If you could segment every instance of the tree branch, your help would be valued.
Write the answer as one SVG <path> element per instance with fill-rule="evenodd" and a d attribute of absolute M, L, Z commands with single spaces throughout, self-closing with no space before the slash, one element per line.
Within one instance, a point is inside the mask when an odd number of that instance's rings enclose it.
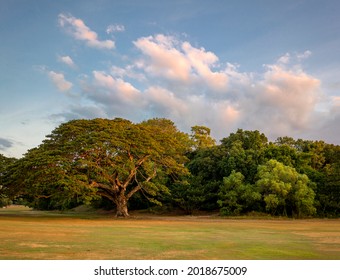
<path fill-rule="evenodd" d="M 136 176 L 135 175 L 135 179 L 138 185 L 129 192 L 126 197 L 127 199 L 128 200 L 133 194 L 142 189 L 142 187 L 140 183 L 138 181 Z M 154 171 L 152 175 L 147 178 L 146 179 L 144 182 L 148 182 L 155 177 L 157 173 L 157 169 L 155 168 L 154 167 Z"/>
<path fill-rule="evenodd" d="M 150 156 L 151 155 L 147 155 L 141 158 L 136 162 L 135 166 L 130 172 L 130 173 L 124 183 L 122 187 L 125 190 L 135 175 L 138 169 Z"/>

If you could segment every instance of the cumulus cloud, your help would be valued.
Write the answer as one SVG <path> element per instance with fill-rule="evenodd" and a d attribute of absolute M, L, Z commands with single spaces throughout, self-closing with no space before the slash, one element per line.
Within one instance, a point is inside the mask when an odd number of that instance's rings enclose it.
<path fill-rule="evenodd" d="M 274 65 L 265 65 L 263 73 L 243 73 L 239 71 L 239 65 L 227 63 L 222 67 L 216 54 L 201 48 L 193 47 L 188 41 L 181 41 L 174 37 L 159 34 L 154 36 L 143 37 L 135 41 L 135 45 L 142 55 L 134 64 L 123 67 L 112 66 L 108 71 L 94 71 L 92 84 L 95 88 L 91 94 L 91 98 L 109 110 L 113 108 L 117 112 L 119 105 L 128 105 L 131 111 L 123 113 L 130 118 L 147 111 L 149 116 L 164 116 L 172 119 L 182 128 L 187 130 L 195 124 L 206 125 L 212 128 L 212 133 L 218 138 L 226 136 L 228 131 L 241 127 L 247 129 L 258 129 L 265 132 L 270 137 L 274 138 L 284 135 L 293 135 L 310 128 L 320 96 L 320 81 L 304 72 L 300 64 L 293 63 L 299 61 L 299 56 L 288 53 L 278 58 Z M 144 90 L 136 88 L 133 84 L 123 79 L 128 78 L 138 80 L 137 73 L 143 77 L 142 81 L 144 85 L 149 85 Z"/>
<path fill-rule="evenodd" d="M 119 78 L 117 79 L 114 78 L 110 75 L 103 72 L 97 71 L 93 71 L 94 81 L 95 85 L 104 89 L 108 90 L 108 94 L 112 94 L 113 97 L 117 95 L 118 95 L 121 100 L 130 101 L 132 101 L 136 99 L 139 95 L 139 90 L 138 90 L 133 86 L 129 83 Z"/>
<path fill-rule="evenodd" d="M 58 89 L 63 92 L 67 92 L 68 91 L 72 88 L 73 84 L 65 79 L 64 74 L 62 73 L 58 73 L 53 71 L 49 71 L 48 74 L 49 77 Z"/>
<path fill-rule="evenodd" d="M 76 39 L 81 41 L 85 41 L 87 45 L 94 48 L 103 49 L 115 49 L 115 42 L 111 40 L 99 40 L 97 33 L 93 31 L 85 24 L 83 20 L 76 18 L 71 15 L 59 14 L 58 21 L 59 19 L 59 25 L 72 35 Z"/>
<path fill-rule="evenodd" d="M 65 64 L 66 65 L 72 68 L 76 68 L 76 65 L 70 56 L 58 56 L 58 61 Z"/>
<path fill-rule="evenodd" d="M 177 40 L 173 37 L 160 34 L 155 36 L 143 37 L 134 42 L 135 46 L 142 52 L 144 56 L 141 61 L 138 62 L 138 66 L 148 73 L 154 76 L 160 76 L 168 79 L 185 82 L 189 81 L 191 67 L 190 63 L 183 53 L 178 49 L 176 48 Z"/>
<path fill-rule="evenodd" d="M 93 71 L 91 80 L 87 78 L 83 80 L 82 85 L 83 97 L 92 103 L 91 108 L 96 108 L 97 111 L 105 112 L 107 117 L 115 116 L 126 117 L 132 117 L 132 112 L 138 114 L 143 103 L 144 102 L 140 91 L 131 84 L 120 78 L 116 78 L 104 71 Z M 80 114 L 80 109 L 75 113 Z M 83 108 L 87 108 L 87 112 L 89 107 L 83 106 Z M 99 115 L 102 116 L 103 112 Z"/>
<path fill-rule="evenodd" d="M 259 129 L 274 137 L 285 135 L 294 135 L 303 131 L 311 128 L 313 116 L 317 104 L 320 98 L 320 81 L 300 70 L 291 69 L 287 69 L 278 64 L 267 66 L 265 71 L 261 80 L 253 81 L 252 86 L 247 89 L 248 94 L 243 100 L 239 100 L 239 104 L 242 111 L 242 120 L 240 124 L 247 127 L 248 129 L 253 128 Z"/>
<path fill-rule="evenodd" d="M 198 48 L 194 47 L 187 41 L 181 41 L 172 36 L 168 36 L 161 34 L 140 38 L 133 43 L 142 54 L 142 58 L 136 62 L 136 66 L 144 70 L 147 74 L 167 81 L 172 82 L 172 86 L 177 88 L 198 86 L 207 93 L 215 95 L 221 92 L 226 92 L 228 83 L 228 79 L 227 66 L 221 69 L 218 58 L 213 52 L 207 51 L 203 48 Z"/>
<path fill-rule="evenodd" d="M 224 72 L 214 72 L 211 68 L 218 62 L 218 58 L 215 54 L 211 52 L 207 52 L 204 48 L 200 48 L 200 49 L 192 47 L 189 42 L 185 42 L 182 44 L 182 48 L 186 55 L 192 67 L 195 71 L 202 79 L 208 83 L 208 85 L 217 90 L 226 90 L 228 79 L 228 75 Z"/>
<path fill-rule="evenodd" d="M 290 123 L 293 127 L 304 127 L 308 120 L 311 112 L 312 112 L 318 100 L 318 92 L 320 85 L 320 81 L 310 76 L 303 72 L 297 73 L 291 71 L 287 71 L 277 66 L 273 66 L 266 72 L 264 81 L 260 84 L 264 88 L 262 97 L 268 105 L 279 110 L 284 119 Z"/>
<path fill-rule="evenodd" d="M 313 131 L 317 114 L 317 108 L 322 94 L 320 80 L 306 73 L 300 63 L 311 55 L 310 51 L 295 54 L 287 53 L 281 56 L 271 65 L 264 65 L 263 71 L 252 73 L 240 71 L 240 65 L 221 61 L 215 53 L 204 48 L 195 46 L 186 40 L 162 34 L 138 38 L 133 43 L 139 53 L 139 57 L 127 59 L 128 65 L 111 66 L 104 70 L 93 70 L 91 76 L 82 79 L 82 98 L 90 104 L 71 109 L 74 115 L 83 115 L 92 115 L 99 111 L 101 116 L 120 116 L 135 120 L 152 117 L 165 117 L 174 120 L 179 127 L 187 131 L 194 125 L 206 125 L 212 129 L 212 134 L 217 138 L 224 137 L 237 128 L 262 130 L 271 139 L 281 136 L 301 135 L 307 131 Z M 77 24 L 72 22 L 76 19 L 65 16 L 68 24 L 78 26 L 78 38 L 98 39 L 81 21 Z M 64 78 L 62 74 L 50 71 L 51 78 L 57 84 L 63 84 Z M 118 26 L 108 26 L 107 33 L 118 32 Z M 334 105 L 332 110 L 338 115 L 338 107 Z M 338 104 L 338 99 L 334 98 L 333 104 Z M 329 120 L 330 116 L 324 114 L 324 118 Z M 65 85 L 59 89 L 66 89 L 68 84 Z"/>

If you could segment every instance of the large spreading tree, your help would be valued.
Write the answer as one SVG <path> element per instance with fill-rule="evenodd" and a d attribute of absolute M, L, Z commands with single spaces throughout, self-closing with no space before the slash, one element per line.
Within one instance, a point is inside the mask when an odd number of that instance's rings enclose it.
<path fill-rule="evenodd" d="M 17 164 L 17 170 L 21 171 L 8 180 L 7 188 L 15 187 L 18 194 L 28 196 L 38 204 L 44 201 L 50 205 L 46 208 L 60 208 L 67 207 L 71 204 L 88 202 L 99 197 L 106 197 L 115 204 L 117 209 L 117 215 L 128 216 L 128 200 L 137 192 L 142 192 L 149 200 L 157 202 L 156 195 L 160 192 L 168 192 L 165 182 L 170 179 L 175 180 L 188 171 L 184 166 L 186 160 L 185 153 L 190 149 L 191 145 L 188 135 L 179 131 L 170 120 L 162 119 L 154 119 L 135 124 L 127 120 L 118 118 L 113 120 L 104 119 L 82 120 L 75 120 L 62 124 L 53 131 L 40 146 L 29 151 Z"/>

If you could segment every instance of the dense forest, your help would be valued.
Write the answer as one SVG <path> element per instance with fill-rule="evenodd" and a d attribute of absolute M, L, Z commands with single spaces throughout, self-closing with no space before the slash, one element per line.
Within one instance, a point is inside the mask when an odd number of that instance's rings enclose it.
<path fill-rule="evenodd" d="M 90 204 L 96 207 L 114 208 L 119 216 L 129 216 L 129 210 L 144 209 L 170 211 L 180 209 L 187 214 L 192 214 L 196 211 L 204 211 L 233 216 L 249 214 L 297 217 L 338 217 L 340 213 L 340 146 L 326 143 L 322 141 L 297 140 L 284 136 L 271 143 L 264 134 L 258 131 L 238 130 L 221 140 L 218 145 L 210 135 L 210 129 L 203 126 L 193 126 L 190 134 L 180 132 L 171 120 L 163 119 L 152 119 L 138 123 L 133 123 L 128 120 L 118 118 L 112 119 L 75 120 L 64 123 L 51 132 L 39 146 L 30 150 L 20 159 L 8 158 L 0 154 L 0 206 L 18 203 L 45 210 L 68 209 L 84 204 Z"/>

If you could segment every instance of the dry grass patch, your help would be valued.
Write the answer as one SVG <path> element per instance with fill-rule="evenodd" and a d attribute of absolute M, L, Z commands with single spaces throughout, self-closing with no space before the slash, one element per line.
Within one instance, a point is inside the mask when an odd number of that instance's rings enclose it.
<path fill-rule="evenodd" d="M 71 216 L 41 212 L 33 214 L 27 210 L 15 214 L 0 210 L 0 259 L 7 259 L 340 259 L 340 220 L 263 220 L 225 219 L 201 217 L 164 217 L 150 216 L 127 219 L 116 219 L 106 216 L 97 217 Z"/>

